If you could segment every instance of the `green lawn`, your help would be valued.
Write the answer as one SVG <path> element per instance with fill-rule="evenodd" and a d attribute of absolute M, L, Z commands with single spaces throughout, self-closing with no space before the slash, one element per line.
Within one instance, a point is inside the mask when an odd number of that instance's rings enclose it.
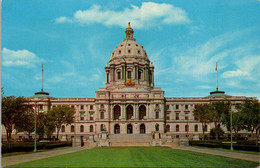
<path fill-rule="evenodd" d="M 96 148 L 84 151 L 77 152 L 58 156 L 40 160 L 29 162 L 13 166 L 14 167 L 257 167 L 259 163 L 229 158 L 218 156 L 205 154 L 186 151 L 180 150 L 174 150 L 170 148 L 164 147 L 103 147 L 101 148 Z"/>

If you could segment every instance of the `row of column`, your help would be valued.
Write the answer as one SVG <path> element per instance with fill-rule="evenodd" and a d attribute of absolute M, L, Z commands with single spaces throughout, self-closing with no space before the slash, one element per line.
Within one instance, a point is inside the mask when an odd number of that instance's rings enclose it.
<path fill-rule="evenodd" d="M 143 78 L 147 83 L 148 86 L 150 83 L 153 87 L 154 83 L 154 68 L 146 65 L 143 69 L 142 67 Z M 116 75 L 115 66 L 113 65 L 109 66 L 111 67 L 106 67 L 107 79 L 107 83 L 114 82 L 116 79 Z M 126 63 L 121 63 L 121 76 L 120 81 L 121 79 L 126 81 L 127 79 L 127 68 L 130 68 L 126 66 Z M 133 80 L 139 80 L 138 77 L 138 73 L 140 69 L 137 63 L 135 63 L 133 67 L 131 65 L 131 68 L 133 68 L 133 71 L 131 71 L 133 78 Z"/>

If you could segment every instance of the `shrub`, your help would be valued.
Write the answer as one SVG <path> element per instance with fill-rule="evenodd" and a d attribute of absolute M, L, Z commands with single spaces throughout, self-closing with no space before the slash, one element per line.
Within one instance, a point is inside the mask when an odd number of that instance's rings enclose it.
<path fill-rule="evenodd" d="M 191 141 L 188 143 L 192 146 L 200 146 L 212 148 L 219 148 L 230 149 L 230 143 L 222 143 L 222 141 L 218 140 L 211 140 L 207 141 Z M 233 149 L 237 150 L 254 151 L 259 152 L 259 146 L 255 145 L 255 141 L 235 141 L 238 142 L 233 144 Z"/>
<path fill-rule="evenodd" d="M 26 152 L 33 151 L 34 149 L 34 142 L 13 142 L 9 143 L 2 143 L 2 153 L 20 152 Z M 42 149 L 51 149 L 61 147 L 70 146 L 73 144 L 70 141 L 66 142 L 56 141 L 52 141 L 50 142 L 37 142 L 37 150 Z"/>
<path fill-rule="evenodd" d="M 222 137 L 224 134 L 224 132 L 222 128 L 220 127 L 215 127 L 217 128 L 212 128 L 210 131 L 210 136 L 211 136 L 215 139 L 218 134 L 218 137 Z"/>

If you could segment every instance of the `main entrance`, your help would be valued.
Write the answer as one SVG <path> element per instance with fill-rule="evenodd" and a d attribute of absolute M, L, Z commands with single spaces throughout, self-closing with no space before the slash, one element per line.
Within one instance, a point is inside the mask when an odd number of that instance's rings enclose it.
<path fill-rule="evenodd" d="M 127 127 L 127 134 L 132 134 L 133 133 L 133 129 L 131 124 L 128 124 Z"/>

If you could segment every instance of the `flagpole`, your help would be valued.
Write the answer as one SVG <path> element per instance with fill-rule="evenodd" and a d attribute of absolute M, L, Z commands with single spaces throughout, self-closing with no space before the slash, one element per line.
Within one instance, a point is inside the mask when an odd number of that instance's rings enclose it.
<path fill-rule="evenodd" d="M 217 67 L 217 61 L 216 63 L 216 91 L 218 91 L 218 80 Z"/>
<path fill-rule="evenodd" d="M 42 85 L 41 90 L 42 93 L 43 91 L 43 63 L 42 65 L 42 77 L 41 75 L 42 80 L 41 85 Z"/>

